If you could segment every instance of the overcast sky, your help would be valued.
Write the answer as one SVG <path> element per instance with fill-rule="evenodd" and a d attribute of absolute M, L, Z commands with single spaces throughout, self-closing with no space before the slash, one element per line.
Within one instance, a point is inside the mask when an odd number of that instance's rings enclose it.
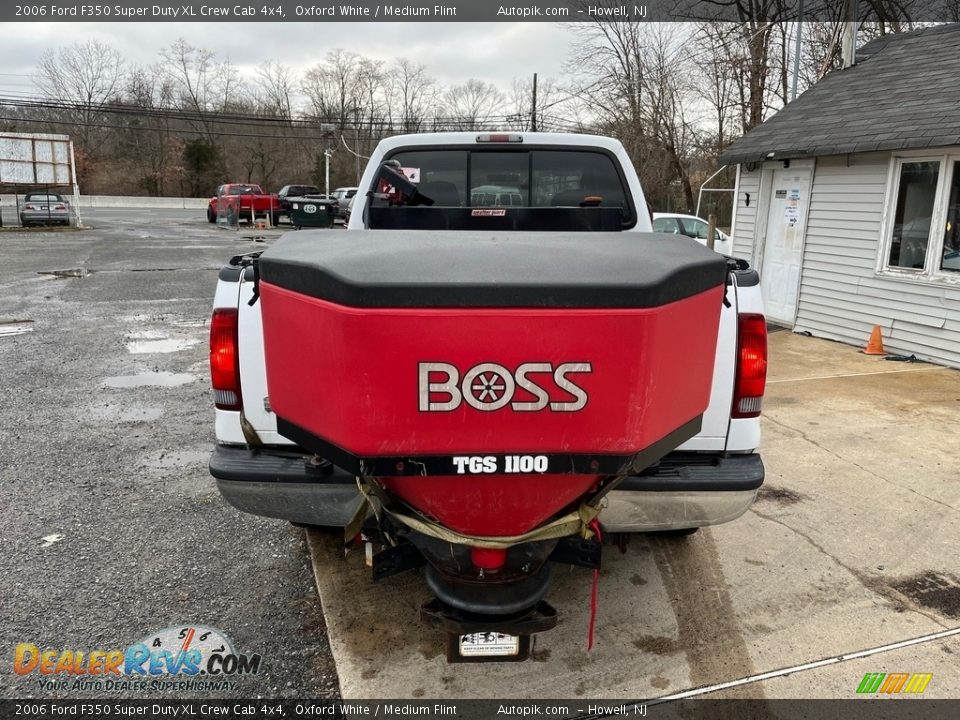
<path fill-rule="evenodd" d="M 548 23 L 209 23 L 56 23 L 8 24 L 0 46 L 0 94 L 36 94 L 31 77 L 42 51 L 96 38 L 118 49 L 131 64 L 148 64 L 158 61 L 158 51 L 180 36 L 194 46 L 208 48 L 237 65 L 244 77 L 252 77 L 254 67 L 267 60 L 279 61 L 299 69 L 317 64 L 330 49 L 339 48 L 386 61 L 403 56 L 427 66 L 429 73 L 444 85 L 458 84 L 472 77 L 495 83 L 506 91 L 512 79 L 538 72 L 541 78 L 561 78 L 572 34 L 561 26 Z"/>

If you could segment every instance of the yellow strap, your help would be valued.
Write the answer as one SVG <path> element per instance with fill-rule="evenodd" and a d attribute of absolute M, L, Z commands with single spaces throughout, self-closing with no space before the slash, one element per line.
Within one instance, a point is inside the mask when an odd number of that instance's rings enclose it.
<path fill-rule="evenodd" d="M 258 448 L 263 446 L 262 441 L 255 429 L 247 419 L 242 409 L 240 410 L 240 422 L 242 433 L 248 446 L 252 448 Z"/>
<path fill-rule="evenodd" d="M 518 544 L 578 535 L 585 539 L 592 539 L 594 534 L 589 527 L 590 523 L 597 518 L 603 508 L 603 502 L 596 506 L 583 502 L 577 510 L 523 534 L 511 536 L 476 536 L 463 534 L 424 519 L 392 511 L 384 507 L 383 509 L 391 518 L 420 533 L 451 543 L 491 549 L 505 549 Z M 375 508 L 365 481 L 358 477 L 357 482 L 362 501 L 345 529 L 345 543 L 349 543 L 359 533 L 368 511 Z"/>
<path fill-rule="evenodd" d="M 526 533 L 512 536 L 474 536 L 458 533 L 438 524 L 387 510 L 392 518 L 423 534 L 452 543 L 492 549 L 506 549 L 517 544 L 559 538 L 578 534 L 585 539 L 592 539 L 593 533 L 589 528 L 589 523 L 599 515 L 600 509 L 583 504 L 577 510 Z"/>
<path fill-rule="evenodd" d="M 376 510 L 375 506 L 372 502 L 366 482 L 362 478 L 358 476 L 356 482 L 361 501 L 350 520 L 344 528 L 344 545 L 347 547 L 360 532 L 369 510 L 373 510 L 376 516 Z"/>

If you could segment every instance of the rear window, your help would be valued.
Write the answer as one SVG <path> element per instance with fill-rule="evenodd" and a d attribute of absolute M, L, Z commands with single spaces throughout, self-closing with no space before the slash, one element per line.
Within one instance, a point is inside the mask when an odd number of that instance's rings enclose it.
<path fill-rule="evenodd" d="M 419 194 L 433 201 L 429 209 L 441 211 L 446 208 L 561 208 L 572 209 L 611 208 L 617 210 L 622 228 L 635 224 L 635 212 L 630 202 L 624 179 L 614 158 L 603 151 L 536 149 L 452 149 L 399 150 L 388 158 L 415 185 Z M 404 202 L 395 196 L 388 198 L 374 196 L 371 208 L 395 207 L 402 211 Z M 382 193 L 390 188 L 374 187 L 373 193 Z"/>
<path fill-rule="evenodd" d="M 231 195 L 260 194 L 261 190 L 259 186 L 251 185 L 233 185 L 228 187 L 227 192 Z"/>
<path fill-rule="evenodd" d="M 31 193 L 25 196 L 25 201 L 42 202 L 63 202 L 62 198 L 58 195 L 41 193 Z"/>

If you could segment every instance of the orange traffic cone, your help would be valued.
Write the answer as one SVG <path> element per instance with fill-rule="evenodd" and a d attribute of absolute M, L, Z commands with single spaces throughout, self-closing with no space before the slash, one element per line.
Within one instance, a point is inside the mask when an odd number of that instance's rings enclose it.
<path fill-rule="evenodd" d="M 883 347 L 883 343 L 880 325 L 874 325 L 870 338 L 863 352 L 864 354 L 871 355 L 886 355 Z"/>

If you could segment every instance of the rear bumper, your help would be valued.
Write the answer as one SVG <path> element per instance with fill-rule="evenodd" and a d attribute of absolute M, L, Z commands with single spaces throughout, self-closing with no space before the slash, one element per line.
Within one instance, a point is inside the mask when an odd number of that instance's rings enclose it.
<path fill-rule="evenodd" d="M 25 211 L 20 214 L 21 225 L 67 225 L 71 222 L 69 213 L 53 213 Z"/>
<path fill-rule="evenodd" d="M 228 503 L 241 511 L 257 515 L 322 526 L 343 527 L 349 522 L 360 502 L 360 498 L 354 477 L 336 468 L 330 468 L 330 472 L 308 466 L 303 455 L 291 452 L 252 450 L 243 447 L 217 446 L 210 459 L 209 468 L 221 494 Z"/>
<path fill-rule="evenodd" d="M 751 506 L 764 479 L 764 467 L 759 454 L 721 456 L 689 453 L 673 453 L 639 476 L 627 478 L 608 497 L 608 505 L 598 518 L 608 532 L 645 532 L 681 529 L 719 524 L 739 518 Z"/>
<path fill-rule="evenodd" d="M 687 453 L 671 453 L 658 464 L 638 476 L 628 478 L 608 495 L 608 505 L 600 515 L 601 524 L 608 532 L 644 532 L 687 528 L 718 524 L 736 519 L 750 507 L 764 479 L 763 464 L 758 454 L 727 456 Z M 334 467 L 326 472 L 308 465 L 301 453 L 276 450 L 249 450 L 243 446 L 216 446 L 208 466 L 224 499 L 238 510 L 252 514 L 323 526 L 344 527 L 352 517 L 360 501 L 354 476 Z"/>

